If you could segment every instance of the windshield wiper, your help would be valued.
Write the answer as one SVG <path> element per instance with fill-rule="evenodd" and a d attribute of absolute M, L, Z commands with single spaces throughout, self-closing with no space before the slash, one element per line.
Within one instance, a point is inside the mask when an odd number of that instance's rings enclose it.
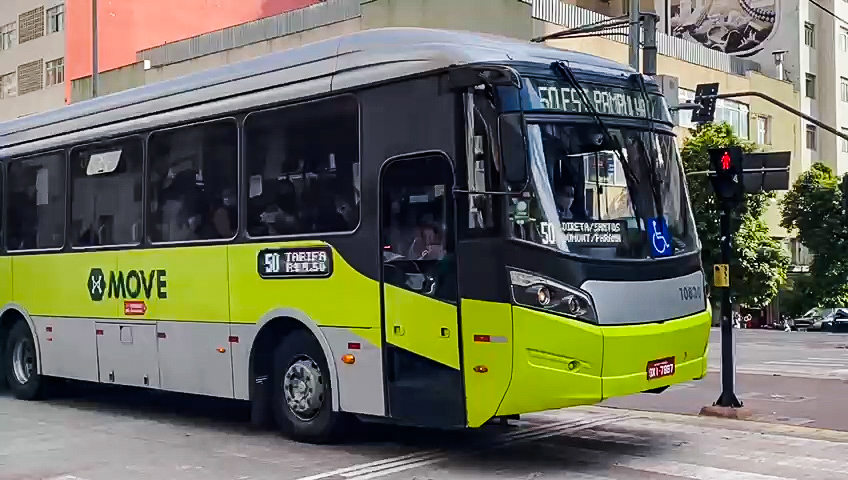
<path fill-rule="evenodd" d="M 585 109 L 589 111 L 600 128 L 604 136 L 604 140 L 608 142 L 612 145 L 626 176 L 632 182 L 637 185 L 640 183 L 638 178 L 623 155 L 620 143 L 612 137 L 608 129 L 603 122 L 595 107 L 591 102 L 586 92 L 578 82 L 571 68 L 564 61 L 557 61 L 552 63 L 552 68 L 559 71 L 577 93 L 581 103 Z M 634 198 L 634 209 L 636 203 Z"/>
<path fill-rule="evenodd" d="M 663 217 L 663 207 L 661 195 L 661 180 L 657 171 L 656 164 L 657 157 L 654 143 L 656 136 L 654 121 L 653 105 L 648 94 L 643 75 L 635 72 L 634 76 L 639 87 L 644 102 L 649 125 L 649 139 L 650 147 L 645 147 L 644 142 L 640 142 L 646 159 L 645 165 L 648 170 L 650 179 L 649 182 L 651 191 L 658 217 Z"/>

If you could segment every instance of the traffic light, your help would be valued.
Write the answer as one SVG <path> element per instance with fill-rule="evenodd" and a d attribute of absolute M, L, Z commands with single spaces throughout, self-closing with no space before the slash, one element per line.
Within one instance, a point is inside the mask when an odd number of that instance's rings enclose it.
<path fill-rule="evenodd" d="M 718 93 L 719 83 L 710 83 L 708 84 L 697 84 L 696 89 L 694 103 L 700 104 L 701 107 L 693 112 L 691 120 L 696 123 L 708 123 L 713 121 L 716 107 L 716 96 Z"/>
<path fill-rule="evenodd" d="M 745 189 L 743 178 L 743 165 L 744 153 L 741 147 L 725 147 L 727 148 L 713 149 L 709 150 L 711 169 L 715 172 L 711 177 L 711 181 L 715 193 L 719 199 L 732 205 L 743 202 Z"/>

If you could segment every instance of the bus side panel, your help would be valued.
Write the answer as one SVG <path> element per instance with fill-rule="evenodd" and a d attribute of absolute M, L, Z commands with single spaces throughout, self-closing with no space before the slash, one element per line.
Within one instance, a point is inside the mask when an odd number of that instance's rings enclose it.
<path fill-rule="evenodd" d="M 329 244 L 315 240 L 300 241 L 231 245 L 229 251 L 230 299 L 234 334 L 240 335 L 239 343 L 232 345 L 236 396 L 240 398 L 248 391 L 250 373 L 248 369 L 250 352 L 254 337 L 266 323 L 286 317 L 313 324 L 329 346 L 327 362 L 337 365 L 337 383 L 341 410 L 369 414 L 382 414 L 385 410 L 383 390 L 373 386 L 382 385 L 382 356 L 372 354 L 371 349 L 381 347 L 379 283 L 354 269 L 333 245 L 332 273 L 329 278 L 309 278 L 263 279 L 258 275 L 259 251 L 271 248 L 321 247 Z M 356 354 L 356 362 L 352 365 L 341 364 L 338 360 L 346 353 Z M 348 343 L 361 343 L 360 348 L 364 352 L 347 351 Z M 362 248 L 352 248 L 348 251 L 364 256 Z M 252 338 L 240 338 L 250 334 Z"/>
<path fill-rule="evenodd" d="M 114 252 L 88 252 L 82 253 L 11 256 L 13 277 L 12 301 L 22 306 L 31 317 L 36 328 L 36 336 L 41 353 L 41 370 L 44 375 L 91 381 L 99 381 L 95 327 L 95 321 L 102 319 L 114 319 L 117 315 L 119 301 L 112 296 L 118 289 L 112 274 L 116 269 L 118 255 Z"/>
<path fill-rule="evenodd" d="M 466 299 L 462 299 L 461 304 L 465 388 L 466 398 L 467 420 L 469 427 L 479 427 L 495 415 L 507 391 L 512 377 L 513 349 L 513 331 L 511 305 L 507 304 Z M 487 371 L 474 371 L 481 366 L 486 367 Z"/>
<path fill-rule="evenodd" d="M 225 397 L 233 397 L 232 360 L 229 350 L 229 298 L 227 245 L 174 247 L 122 251 L 118 253 L 118 272 L 125 281 L 118 316 L 125 321 L 144 320 L 157 322 L 156 336 L 161 388 L 165 390 Z"/>
<path fill-rule="evenodd" d="M 12 261 L 11 257 L 5 256 L 0 258 L 0 307 L 9 303 L 13 300 L 12 295 Z"/>

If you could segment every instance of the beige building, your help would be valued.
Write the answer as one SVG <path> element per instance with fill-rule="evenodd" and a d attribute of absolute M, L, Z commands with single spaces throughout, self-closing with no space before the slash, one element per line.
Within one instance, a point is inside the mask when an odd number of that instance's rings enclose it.
<path fill-rule="evenodd" d="M 60 107 L 65 104 L 65 9 L 64 0 L 2 0 L 0 8 L 0 121 Z"/>

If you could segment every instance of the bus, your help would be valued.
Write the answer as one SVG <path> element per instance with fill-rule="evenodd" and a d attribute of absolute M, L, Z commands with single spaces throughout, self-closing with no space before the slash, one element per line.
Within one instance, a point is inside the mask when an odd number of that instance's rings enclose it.
<path fill-rule="evenodd" d="M 618 63 L 590 55 L 479 33 L 417 28 L 389 28 L 363 31 L 100 97 L 0 124 L 2 175 L 2 253 L 0 259 L 0 341 L 4 376 L 14 397 L 25 400 L 42 398 L 69 379 L 249 401 L 253 419 L 304 443 L 338 441 L 358 421 L 384 421 L 434 428 L 471 428 L 528 413 L 596 403 L 612 397 L 662 390 L 706 375 L 710 322 L 699 243 L 669 109 L 655 80 Z"/>

